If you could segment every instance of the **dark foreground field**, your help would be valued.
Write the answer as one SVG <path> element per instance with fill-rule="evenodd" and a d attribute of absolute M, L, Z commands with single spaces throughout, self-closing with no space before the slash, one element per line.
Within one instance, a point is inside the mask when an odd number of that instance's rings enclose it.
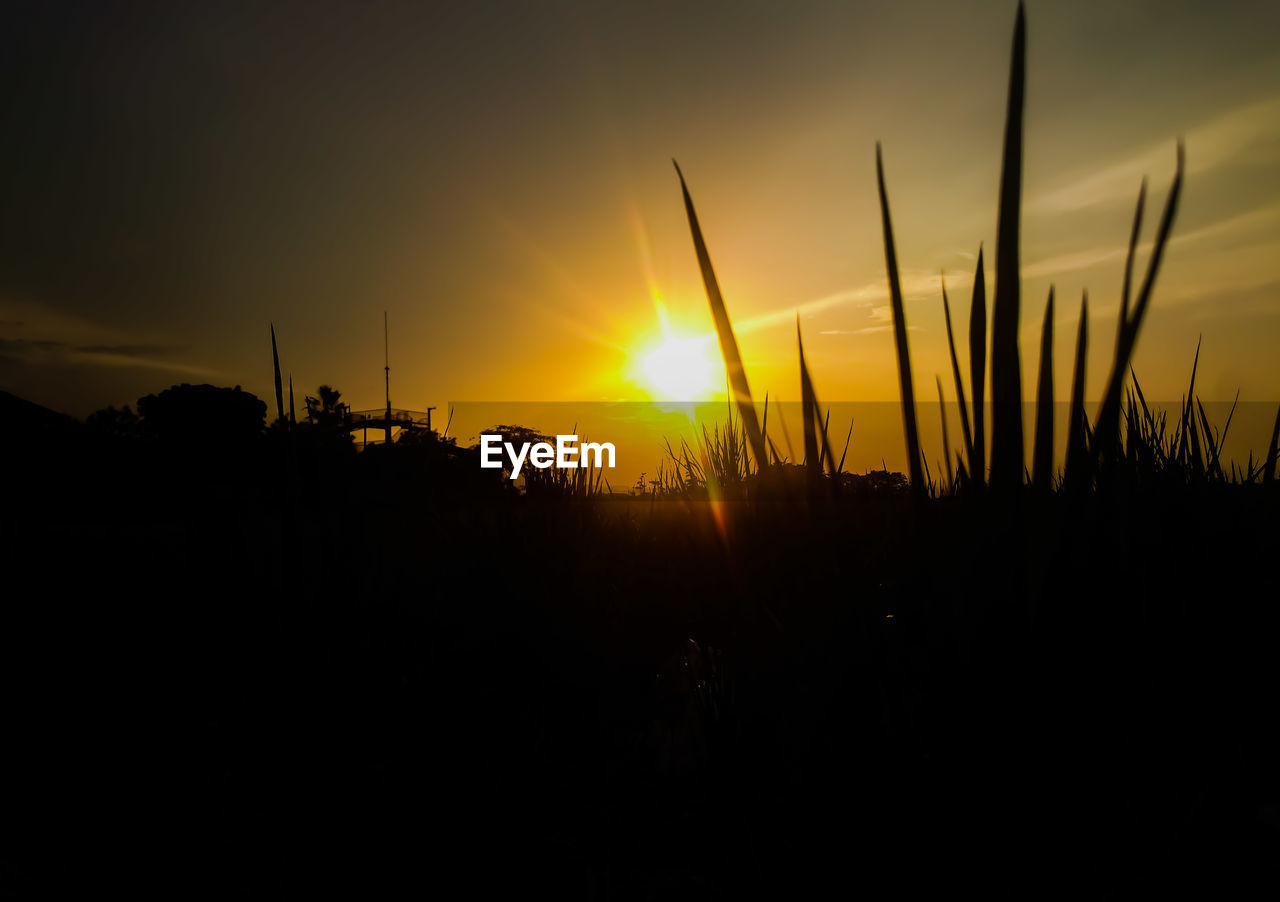
<path fill-rule="evenodd" d="M 285 472 L 262 459 L 106 457 L 46 450 L 10 457 L 4 520 L 2 889 L 36 897 L 73 885 L 116 891 L 275 897 L 345 889 L 357 897 L 474 896 L 546 890 L 551 898 L 907 897 L 972 889 L 984 895 L 1110 897 L 1259 894 L 1280 832 L 1280 750 L 1274 737 L 1279 668 L 1274 552 L 1279 532 L 1275 484 L 1137 489 L 1112 496 L 914 499 L 902 494 L 744 503 L 538 500 L 470 486 L 467 473 L 424 469 L 421 453 L 379 448 L 323 469 L 312 459 Z"/>

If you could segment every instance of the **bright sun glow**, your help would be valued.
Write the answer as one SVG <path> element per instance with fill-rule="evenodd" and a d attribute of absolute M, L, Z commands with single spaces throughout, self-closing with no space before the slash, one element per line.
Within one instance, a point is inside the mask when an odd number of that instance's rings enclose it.
<path fill-rule="evenodd" d="M 713 356 L 715 349 L 711 341 L 701 338 L 670 338 L 642 356 L 641 363 L 642 372 L 650 387 L 664 399 L 684 402 L 707 399 L 711 396 L 718 363 Z"/>

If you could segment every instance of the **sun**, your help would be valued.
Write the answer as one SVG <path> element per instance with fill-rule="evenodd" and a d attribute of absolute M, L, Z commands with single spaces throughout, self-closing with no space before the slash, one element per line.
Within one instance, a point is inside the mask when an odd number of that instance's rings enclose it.
<path fill-rule="evenodd" d="M 643 354 L 640 359 L 640 369 L 649 388 L 663 399 L 684 402 L 709 399 L 715 381 L 718 362 L 714 356 L 714 348 L 710 338 L 690 338 L 668 337 L 660 344 Z"/>

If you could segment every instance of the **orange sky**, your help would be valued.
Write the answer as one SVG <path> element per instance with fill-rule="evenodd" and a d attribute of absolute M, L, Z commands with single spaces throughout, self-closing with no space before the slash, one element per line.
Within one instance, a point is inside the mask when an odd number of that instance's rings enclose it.
<path fill-rule="evenodd" d="M 811 368 L 824 402 L 897 399 L 874 177 L 874 142 L 882 141 L 906 296 L 918 396 L 933 397 L 933 373 L 948 373 L 937 273 L 944 268 L 963 330 L 974 252 L 994 242 L 997 178 L 1013 2 L 826 4 L 479 4 L 447 12 L 391 3 L 356 11 L 339 4 L 219 5 L 219 9 L 24 13 L 2 38 L 7 82 L 20 85 L 3 157 L 7 200 L 0 211 L 0 387 L 77 415 L 185 381 L 237 384 L 271 397 L 268 321 L 276 322 L 283 364 L 302 393 L 331 382 L 357 409 L 382 403 L 382 311 L 391 317 L 392 403 L 415 410 L 456 400 L 604 400 L 642 397 L 651 386 L 631 380 L 637 354 L 661 335 L 652 296 L 661 295 L 677 335 L 712 331 L 670 157 L 677 156 L 688 179 L 756 393 L 796 398 L 795 311 L 800 311 Z M 1028 86 L 1023 237 L 1023 390 L 1031 392 L 1045 292 L 1057 284 L 1057 384 L 1066 385 L 1081 288 L 1091 291 L 1090 397 L 1102 388 L 1134 198 L 1143 174 L 1151 176 L 1147 234 L 1152 230 L 1173 170 L 1175 137 L 1186 137 L 1188 172 L 1183 203 L 1135 360 L 1148 398 L 1176 398 L 1184 388 L 1198 336 L 1204 336 L 1199 385 L 1206 399 L 1280 400 L 1280 58 L 1273 51 L 1280 15 L 1273 3 L 1032 3 L 1028 4 Z"/>

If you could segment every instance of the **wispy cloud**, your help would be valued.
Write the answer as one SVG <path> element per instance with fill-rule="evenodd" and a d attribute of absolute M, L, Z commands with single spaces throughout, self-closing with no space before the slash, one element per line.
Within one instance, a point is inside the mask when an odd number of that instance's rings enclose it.
<path fill-rule="evenodd" d="M 873 324 L 857 328 L 845 329 L 822 330 L 819 334 L 826 335 L 855 335 L 879 333 L 893 329 L 892 310 L 889 304 L 870 306 L 867 310 L 867 315 Z M 908 331 L 920 331 L 919 326 L 908 324 Z"/>
<path fill-rule="evenodd" d="M 219 377 L 221 373 L 214 369 L 176 362 L 171 360 L 157 359 L 125 354 L 74 352 L 71 358 L 73 362 L 112 367 L 133 367 L 159 370 L 208 378 Z"/>
<path fill-rule="evenodd" d="M 1034 263 L 1027 264 L 1022 267 L 1022 277 L 1029 278 L 1057 275 L 1089 269 L 1095 266 L 1125 257 L 1127 249 L 1118 247 L 1107 248 L 1093 248 L 1043 259 Z"/>
<path fill-rule="evenodd" d="M 53 352 L 65 350 L 65 345 L 60 342 L 45 339 L 35 340 L 29 340 L 21 338 L 13 339 L 0 337 L 0 355 L 12 358 L 24 357 L 30 353 Z"/>
<path fill-rule="evenodd" d="M 780 308 L 735 322 L 735 332 L 740 335 L 793 324 L 798 312 L 802 317 L 846 306 L 868 308 L 866 316 L 874 322 L 866 326 L 821 330 L 818 335 L 855 335 L 881 332 L 891 327 L 887 281 L 879 279 L 855 287 L 834 292 L 787 307 Z M 1241 237 L 1280 226 L 1280 204 L 1271 204 L 1184 232 L 1175 232 L 1170 241 L 1171 246 L 1180 246 L 1222 237 Z M 1118 240 L 1113 243 L 1040 259 L 1024 265 L 1021 274 L 1024 279 L 1058 275 L 1085 270 L 1107 263 L 1122 261 L 1128 247 Z M 913 270 L 901 272 L 902 292 L 907 301 L 941 300 L 942 274 L 936 271 Z M 953 300 L 973 285 L 973 273 L 961 270 L 945 274 L 948 291 Z M 1152 242 L 1148 239 L 1137 246 L 1140 258 L 1150 253 Z M 909 331 L 921 331 L 917 325 L 909 325 Z M 958 255 L 973 258 L 972 254 L 956 251 Z"/>
<path fill-rule="evenodd" d="M 1026 208 L 1032 213 L 1050 213 L 1072 211 L 1123 199 L 1132 202 L 1136 197 L 1142 178 L 1151 173 L 1171 170 L 1174 162 L 1174 138 L 1142 148 L 1123 160 L 1029 199 Z M 1220 167 L 1233 161 L 1262 141 L 1273 142 L 1280 134 L 1280 96 L 1238 108 L 1191 129 L 1185 136 L 1187 148 L 1187 173 L 1192 174 Z"/>
<path fill-rule="evenodd" d="M 209 378 L 221 375 L 217 370 L 172 359 L 172 355 L 187 352 L 186 346 L 151 340 L 137 341 L 138 337 L 76 317 L 45 309 L 37 305 L 20 305 L 5 301 L 0 310 L 22 307 L 21 317 L 0 318 L 0 356 L 30 366 L 90 366 L 146 368 Z"/>
<path fill-rule="evenodd" d="M 1185 245 L 1223 236 L 1241 236 L 1280 224 L 1280 204 L 1273 204 L 1238 215 L 1226 218 L 1186 232 L 1178 233 L 1176 229 L 1170 240 L 1170 246 Z M 1096 247 L 1043 259 L 1023 266 L 1022 274 L 1025 279 L 1085 270 L 1107 262 L 1123 260 L 1128 248 L 1117 242 L 1107 247 Z M 1138 244 L 1139 254 L 1149 254 L 1153 242 L 1148 239 Z"/>
<path fill-rule="evenodd" d="M 89 354 L 104 354 L 131 357 L 141 357 L 166 354 L 185 351 L 186 346 L 171 346 L 151 344 L 118 345 L 100 344 L 79 346 L 73 347 L 72 351 Z"/>
<path fill-rule="evenodd" d="M 880 279 L 856 287 L 835 292 L 788 307 L 781 308 L 734 323 L 735 333 L 744 334 L 794 322 L 796 315 L 806 316 L 843 306 L 870 307 L 868 315 L 881 323 L 889 321 L 889 297 L 887 281 Z M 941 274 L 936 271 L 915 270 L 899 273 L 904 299 L 911 301 L 923 300 L 934 297 L 941 301 Z M 949 291 L 971 285 L 972 274 L 957 273 L 946 277 Z M 833 330 L 821 334 L 836 334 L 847 330 Z"/>
<path fill-rule="evenodd" d="M 857 335 L 889 331 L 891 327 L 887 325 L 880 325 L 854 329 L 822 330 L 817 334 L 824 335 Z"/>

